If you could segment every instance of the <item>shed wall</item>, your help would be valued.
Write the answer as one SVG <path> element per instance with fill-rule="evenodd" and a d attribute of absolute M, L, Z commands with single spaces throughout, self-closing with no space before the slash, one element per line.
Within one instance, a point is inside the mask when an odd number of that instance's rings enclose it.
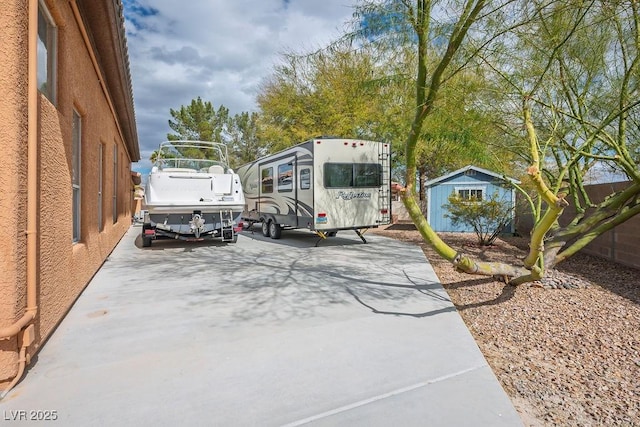
<path fill-rule="evenodd" d="M 496 192 L 499 196 L 500 200 L 505 200 L 512 204 L 513 200 L 512 189 L 503 187 L 499 185 L 501 181 L 492 176 L 476 171 L 472 174 L 465 174 L 461 173 L 434 184 L 427 188 L 428 210 L 428 216 L 429 222 L 433 229 L 438 232 L 474 232 L 473 228 L 462 224 L 454 225 L 447 216 L 448 212 L 444 205 L 448 204 L 448 198 L 456 189 L 465 188 L 475 188 L 482 189 L 484 197 L 489 197 Z M 507 227 L 507 231 L 512 229 L 512 223 Z"/>

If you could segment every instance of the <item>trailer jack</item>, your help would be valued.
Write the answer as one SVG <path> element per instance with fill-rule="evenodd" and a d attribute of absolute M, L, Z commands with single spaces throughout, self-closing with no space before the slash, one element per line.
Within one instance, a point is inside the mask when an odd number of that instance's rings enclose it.
<path fill-rule="evenodd" d="M 356 229 L 354 229 L 355 232 L 365 244 L 367 243 L 366 239 L 364 238 L 364 234 L 368 229 L 368 228 L 361 232 L 360 230 Z"/>
<path fill-rule="evenodd" d="M 316 248 L 322 240 L 326 240 L 328 237 L 332 237 L 335 236 L 337 232 L 335 231 L 331 232 L 327 232 L 321 231 L 316 230 L 315 233 L 321 238 L 316 241 L 315 246 Z M 365 231 L 363 231 L 354 228 L 353 230 L 358 236 L 362 241 L 365 245 L 369 242 L 364 238 L 364 233 L 369 229 L 367 228 L 361 229 Z"/>

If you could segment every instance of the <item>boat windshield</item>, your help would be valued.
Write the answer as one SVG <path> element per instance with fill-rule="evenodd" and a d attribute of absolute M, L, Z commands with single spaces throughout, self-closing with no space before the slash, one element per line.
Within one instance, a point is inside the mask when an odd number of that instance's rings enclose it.
<path fill-rule="evenodd" d="M 228 167 L 227 147 L 223 144 L 213 142 L 201 141 L 168 141 L 162 143 L 156 153 L 155 164 L 161 169 L 170 168 L 185 169 L 206 172 L 213 166 L 220 166 L 224 172 Z"/>

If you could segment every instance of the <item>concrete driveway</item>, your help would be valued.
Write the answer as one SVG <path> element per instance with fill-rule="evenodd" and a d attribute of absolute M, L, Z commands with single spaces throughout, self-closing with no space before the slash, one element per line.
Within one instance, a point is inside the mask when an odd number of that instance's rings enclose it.
<path fill-rule="evenodd" d="M 130 229 L 39 354 L 24 380 L 0 403 L 3 419 L 19 411 L 55 411 L 59 425 L 88 426 L 98 425 L 165 426 L 185 425 L 246 426 L 518 426 L 523 424 L 419 248 L 369 233 L 366 246 L 354 233 L 343 232 L 315 247 L 317 237 L 311 233 L 285 231 L 281 240 L 271 240 L 256 232 L 243 232 L 236 244 L 158 241 L 150 248 L 140 248 L 139 226 Z"/>

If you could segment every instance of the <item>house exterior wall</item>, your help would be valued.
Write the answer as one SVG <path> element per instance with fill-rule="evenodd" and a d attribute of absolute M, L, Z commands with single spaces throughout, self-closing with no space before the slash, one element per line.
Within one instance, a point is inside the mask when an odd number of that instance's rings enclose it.
<path fill-rule="evenodd" d="M 446 217 L 448 210 L 444 207 L 448 202 L 449 196 L 458 188 L 470 188 L 483 190 L 483 197 L 489 197 L 497 192 L 500 200 L 504 200 L 511 203 L 513 200 L 513 192 L 511 188 L 506 188 L 499 185 L 502 181 L 494 177 L 475 170 L 469 170 L 470 174 L 460 173 L 427 187 L 427 198 L 428 208 L 427 219 L 432 228 L 437 232 L 473 232 L 473 229 L 463 224 L 453 225 L 450 218 Z M 511 230 L 511 225 L 508 225 L 507 230 Z"/>
<path fill-rule="evenodd" d="M 125 142 L 90 57 L 80 29 L 68 0 L 46 0 L 46 4 L 57 28 L 57 97 L 55 105 L 39 92 L 38 97 L 38 158 L 37 287 L 36 343 L 27 350 L 32 356 L 57 325 L 131 224 L 131 179 L 130 162 L 140 153 L 132 153 Z M 2 194 L 0 201 L 0 272 L 0 327 L 9 326 L 24 314 L 26 302 L 26 239 L 24 231 L 26 227 L 27 111 L 27 90 L 28 12 L 25 0 L 4 0 L 0 20 L 3 36 L 0 46 L 3 61 L 0 85 L 3 101 L 0 105 L 1 135 L 5 161 L 0 171 Z M 81 115 L 81 232 L 79 242 L 73 244 L 72 169 L 72 127 L 74 110 Z M 16 373 L 19 335 L 0 342 L 0 385 L 11 380 Z M 104 186 L 102 209 L 103 228 L 98 223 L 98 193 L 100 169 Z M 113 161 L 114 151 L 119 156 L 118 169 L 114 172 Z M 117 220 L 113 222 L 113 199 L 117 200 Z M 101 144 L 103 148 L 102 168 L 99 161 Z M 117 174 L 118 188 L 114 189 L 113 181 Z"/>
<path fill-rule="evenodd" d="M 24 232 L 26 228 L 26 200 L 23 183 L 27 180 L 25 167 L 27 126 L 26 121 L 27 105 L 26 101 L 27 91 L 26 75 L 27 57 L 22 53 L 27 44 L 27 9 L 26 2 L 14 0 L 3 3 L 3 11 L 0 15 L 0 28 L 4 29 L 0 42 L 0 57 L 3 58 L 0 75 L 0 91 L 3 97 L 0 107 L 0 141 L 4 155 L 3 166 L 0 170 L 0 245 L 0 326 L 10 325 L 18 318 L 26 304 L 26 295 L 24 283 L 26 282 L 25 258 L 26 254 L 26 236 Z M 15 352 L 16 338 L 9 340 L 0 340 L 0 381 L 15 373 L 14 368 L 17 358 Z"/>

